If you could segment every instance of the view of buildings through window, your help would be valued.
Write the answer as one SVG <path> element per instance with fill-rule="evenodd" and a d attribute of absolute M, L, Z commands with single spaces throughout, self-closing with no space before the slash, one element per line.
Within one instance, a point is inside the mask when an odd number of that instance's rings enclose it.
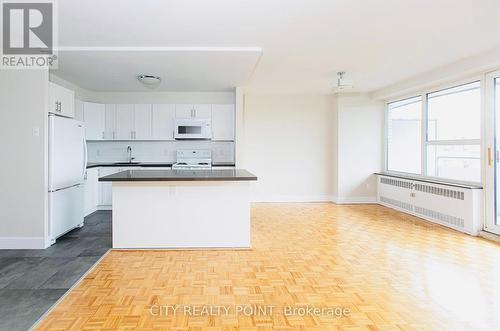
<path fill-rule="evenodd" d="M 388 104 L 387 119 L 387 170 L 469 182 L 481 182 L 480 160 L 481 146 L 480 140 L 481 100 L 480 82 L 475 82 L 459 86 Z M 422 107 L 422 98 L 425 98 L 426 107 Z M 424 115 L 427 119 L 426 124 L 421 120 Z M 425 161 L 422 170 L 422 155 Z M 422 139 L 422 132 L 425 132 L 425 139 Z"/>

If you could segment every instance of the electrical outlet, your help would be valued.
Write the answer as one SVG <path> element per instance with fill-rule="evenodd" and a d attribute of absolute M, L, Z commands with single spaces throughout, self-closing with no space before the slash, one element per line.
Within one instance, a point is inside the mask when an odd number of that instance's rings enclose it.
<path fill-rule="evenodd" d="M 32 135 L 35 137 L 39 137 L 40 133 L 40 131 L 39 127 L 33 127 L 32 131 Z"/>

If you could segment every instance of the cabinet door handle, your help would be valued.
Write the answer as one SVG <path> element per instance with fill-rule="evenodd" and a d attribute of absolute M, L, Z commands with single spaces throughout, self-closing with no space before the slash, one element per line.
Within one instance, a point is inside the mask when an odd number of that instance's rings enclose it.
<path fill-rule="evenodd" d="M 105 133 L 103 130 L 102 135 L 102 139 L 106 138 L 105 137 Z"/>
<path fill-rule="evenodd" d="M 59 105 L 59 112 L 62 112 L 62 103 L 60 100 Z"/>

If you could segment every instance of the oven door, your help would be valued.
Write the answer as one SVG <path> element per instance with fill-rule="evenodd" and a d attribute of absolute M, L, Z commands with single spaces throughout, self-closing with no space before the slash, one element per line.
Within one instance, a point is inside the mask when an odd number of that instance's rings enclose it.
<path fill-rule="evenodd" d="M 209 120 L 195 120 L 177 119 L 175 126 L 174 138 L 178 140 L 188 139 L 195 140 L 207 140 L 211 139 L 211 126 Z"/>

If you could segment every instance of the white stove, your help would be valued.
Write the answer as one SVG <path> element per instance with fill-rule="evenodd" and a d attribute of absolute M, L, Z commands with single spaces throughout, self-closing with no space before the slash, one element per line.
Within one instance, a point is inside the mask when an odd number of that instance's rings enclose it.
<path fill-rule="evenodd" d="M 176 169 L 178 170 L 182 169 L 191 170 L 196 170 L 211 169 L 212 163 L 211 150 L 177 150 L 177 162 L 172 165 L 172 169 Z"/>

